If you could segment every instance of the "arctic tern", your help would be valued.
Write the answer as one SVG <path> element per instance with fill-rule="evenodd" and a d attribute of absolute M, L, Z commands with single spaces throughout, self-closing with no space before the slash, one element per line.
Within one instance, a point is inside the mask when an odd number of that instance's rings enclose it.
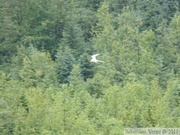
<path fill-rule="evenodd" d="M 96 54 L 91 56 L 92 58 L 90 62 L 95 62 L 96 63 L 100 62 L 104 63 L 104 61 L 98 60 L 97 61 L 96 57 L 101 54 Z"/>

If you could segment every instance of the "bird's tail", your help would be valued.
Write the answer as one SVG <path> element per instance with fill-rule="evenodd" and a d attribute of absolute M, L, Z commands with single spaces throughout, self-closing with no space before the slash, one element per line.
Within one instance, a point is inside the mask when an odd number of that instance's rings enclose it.
<path fill-rule="evenodd" d="M 98 62 L 100 62 L 104 63 L 104 61 L 98 60 Z"/>

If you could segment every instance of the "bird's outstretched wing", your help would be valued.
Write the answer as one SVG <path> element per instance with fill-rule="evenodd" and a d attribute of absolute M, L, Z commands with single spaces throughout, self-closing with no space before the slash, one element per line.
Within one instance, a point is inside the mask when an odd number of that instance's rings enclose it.
<path fill-rule="evenodd" d="M 101 54 L 97 54 L 90 56 L 93 58 L 97 58 L 95 57 Z"/>

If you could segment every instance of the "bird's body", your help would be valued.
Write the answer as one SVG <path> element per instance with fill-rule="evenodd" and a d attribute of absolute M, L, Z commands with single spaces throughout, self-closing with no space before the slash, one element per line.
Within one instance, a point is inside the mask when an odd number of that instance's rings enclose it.
<path fill-rule="evenodd" d="M 96 54 L 91 56 L 92 58 L 90 62 L 95 62 L 96 63 L 101 62 L 105 62 L 103 61 L 97 60 L 96 57 L 101 54 Z"/>

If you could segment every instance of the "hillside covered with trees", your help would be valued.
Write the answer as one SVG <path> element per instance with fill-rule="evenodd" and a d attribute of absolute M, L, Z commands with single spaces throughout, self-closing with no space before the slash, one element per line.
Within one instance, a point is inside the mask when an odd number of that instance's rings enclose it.
<path fill-rule="evenodd" d="M 180 0 L 67 0 L 0 0 L 0 88 L 0 135 L 123 135 L 124 128 L 140 128 L 153 127 L 176 128 L 180 127 L 180 16 Z M 97 57 L 105 63 L 94 63 L 90 62 L 91 56 L 97 53 L 101 54 Z"/>

